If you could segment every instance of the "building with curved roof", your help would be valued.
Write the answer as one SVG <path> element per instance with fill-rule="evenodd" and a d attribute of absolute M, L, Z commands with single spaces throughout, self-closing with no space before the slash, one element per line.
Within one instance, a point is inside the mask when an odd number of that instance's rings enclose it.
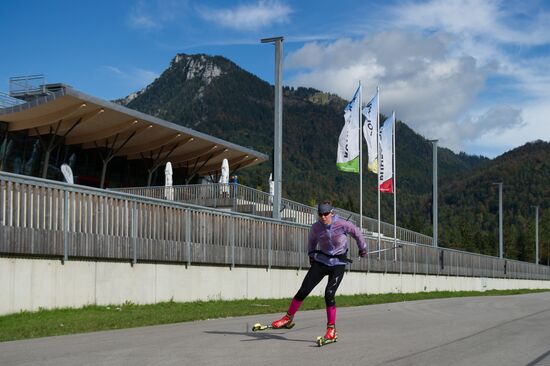
<path fill-rule="evenodd" d="M 27 174 L 49 177 L 48 171 L 55 153 L 56 157 L 53 165 L 57 166 L 74 156 L 79 161 L 75 171 L 78 176 L 79 165 L 87 176 L 99 181 L 99 186 L 105 186 L 105 180 L 114 179 L 125 186 L 124 179 L 116 179 L 116 174 L 111 174 L 111 163 L 117 161 L 115 169 L 124 169 L 135 166 L 133 173 L 141 176 L 126 183 L 133 185 L 143 180 L 144 167 L 147 172 L 147 185 L 151 183 L 158 168 L 170 161 L 175 170 L 179 170 L 185 183 L 204 176 L 217 177 L 220 173 L 223 159 L 227 159 L 231 172 L 258 164 L 268 159 L 267 155 L 247 148 L 123 106 L 82 93 L 65 84 L 46 84 L 37 90 L 12 92 L 11 96 L 23 101 L 19 104 L 0 109 L 0 136 L 3 140 L 3 156 L 0 150 L 0 157 L 4 163 L 4 170 L 11 160 L 12 171 L 27 169 Z M 40 163 L 34 162 L 39 168 L 28 167 L 31 154 L 37 155 L 34 147 L 31 153 L 29 145 L 33 142 L 40 147 Z M 10 139 L 18 141 L 18 153 L 9 155 L 8 146 Z M 16 163 L 16 156 L 22 153 L 24 162 Z"/>

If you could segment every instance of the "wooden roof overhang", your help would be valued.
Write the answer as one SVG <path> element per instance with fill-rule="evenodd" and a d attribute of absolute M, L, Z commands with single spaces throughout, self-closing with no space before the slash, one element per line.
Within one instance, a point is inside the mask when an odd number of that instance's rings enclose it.
<path fill-rule="evenodd" d="M 105 148 L 110 152 L 110 158 L 120 156 L 129 159 L 152 159 L 160 165 L 170 161 L 174 167 L 187 167 L 200 176 L 220 174 L 223 158 L 228 160 L 231 171 L 255 165 L 269 159 L 267 155 L 191 129 L 131 109 L 126 107 L 79 92 L 68 86 L 46 96 L 38 97 L 30 102 L 0 110 L 0 121 L 8 123 L 8 132 L 26 130 L 31 135 L 52 135 L 62 137 L 65 145 L 81 145 L 83 149 Z"/>

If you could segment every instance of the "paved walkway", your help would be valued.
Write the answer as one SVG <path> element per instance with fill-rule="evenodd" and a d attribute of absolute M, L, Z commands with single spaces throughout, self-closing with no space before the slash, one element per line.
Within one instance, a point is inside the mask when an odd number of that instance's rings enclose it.
<path fill-rule="evenodd" d="M 253 333 L 249 330 L 256 321 L 269 322 L 276 315 L 263 315 L 168 325 L 0 343 L 0 365 L 54 365 L 58 366 L 87 365 L 287 365 L 392 365 L 481 365 L 485 366 L 550 365 L 550 292 L 534 294 L 496 297 L 461 298 L 398 303 L 338 309 L 337 325 L 340 340 L 319 349 L 315 344 L 315 337 L 324 333 L 325 311 L 300 311 L 296 317 L 297 324 L 294 329 Z"/>

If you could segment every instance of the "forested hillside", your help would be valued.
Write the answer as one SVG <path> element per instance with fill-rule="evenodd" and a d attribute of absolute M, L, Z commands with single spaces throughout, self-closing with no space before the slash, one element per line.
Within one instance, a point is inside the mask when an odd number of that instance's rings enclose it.
<path fill-rule="evenodd" d="M 548 247 L 550 235 L 550 214 L 549 210 L 550 186 L 550 142 L 537 141 L 525 145 L 499 156 L 481 169 L 474 170 L 471 174 L 461 179 L 448 182 L 441 187 L 440 196 L 440 219 L 442 240 L 450 246 L 497 255 L 498 245 L 498 187 L 492 183 L 503 182 L 503 216 L 505 257 L 523 260 L 534 261 L 535 247 L 535 210 L 533 206 L 539 205 L 539 241 L 543 244 L 539 256 L 545 264 L 548 260 Z"/>

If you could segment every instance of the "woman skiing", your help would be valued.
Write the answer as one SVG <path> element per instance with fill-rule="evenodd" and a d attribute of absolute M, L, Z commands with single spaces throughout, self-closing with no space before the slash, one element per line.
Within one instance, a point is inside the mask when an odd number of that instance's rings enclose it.
<path fill-rule="evenodd" d="M 291 329 L 294 325 L 293 318 L 304 300 L 324 277 L 328 275 L 328 281 L 325 291 L 325 299 L 327 319 L 327 328 L 325 336 L 318 338 L 319 345 L 336 341 L 337 335 L 335 328 L 336 312 L 335 294 L 341 282 L 345 272 L 345 265 L 351 262 L 347 257 L 348 247 L 347 233 L 351 235 L 356 241 L 359 250 L 359 254 L 362 258 L 367 254 L 365 241 L 360 229 L 350 222 L 341 218 L 333 213 L 333 208 L 329 202 L 325 202 L 318 205 L 319 220 L 312 225 L 308 237 L 308 254 L 311 266 L 304 279 L 300 288 L 292 300 L 286 314 L 281 318 L 271 323 L 271 327 L 275 329 L 284 328 Z"/>

